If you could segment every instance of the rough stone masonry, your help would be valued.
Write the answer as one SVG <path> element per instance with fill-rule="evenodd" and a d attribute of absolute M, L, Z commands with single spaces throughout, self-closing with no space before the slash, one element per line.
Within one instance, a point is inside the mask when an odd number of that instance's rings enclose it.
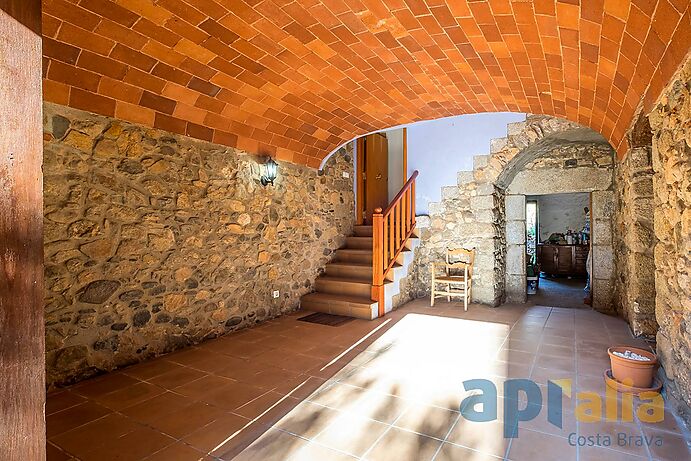
<path fill-rule="evenodd" d="M 657 241 L 654 252 L 655 270 L 655 314 L 659 329 L 657 333 L 657 349 L 667 377 L 666 388 L 669 393 L 682 400 L 683 405 L 680 410 L 687 420 L 691 421 L 691 343 L 691 114 L 691 59 L 688 59 L 683 67 L 674 78 L 649 116 L 652 133 L 652 150 L 654 206 L 654 230 Z"/>
<path fill-rule="evenodd" d="M 342 177 L 345 171 L 353 178 L 353 161 L 349 146 L 331 157 L 323 171 L 281 162 L 276 185 L 265 187 L 259 183 L 261 165 L 256 157 L 232 149 L 48 103 L 44 106 L 45 258 L 45 301 L 47 385 L 51 386 L 74 381 L 259 322 L 296 308 L 301 295 L 311 291 L 315 277 L 352 230 L 354 203 L 352 180 Z M 273 289 L 281 292 L 278 299 L 271 298 Z"/>

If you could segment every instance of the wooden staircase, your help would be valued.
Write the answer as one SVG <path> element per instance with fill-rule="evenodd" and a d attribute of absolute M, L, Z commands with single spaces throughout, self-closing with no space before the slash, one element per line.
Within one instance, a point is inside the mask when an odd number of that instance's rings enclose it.
<path fill-rule="evenodd" d="M 302 309 L 367 319 L 376 318 L 377 302 L 371 299 L 373 253 L 372 248 L 372 226 L 354 226 L 354 236 L 347 237 L 345 246 L 335 252 L 335 257 L 333 261 L 327 264 L 325 274 L 317 278 L 315 284 L 316 292 L 305 295 L 301 299 L 301 305 Z"/>
<path fill-rule="evenodd" d="M 399 293 L 400 279 L 406 276 L 408 265 L 412 263 L 414 249 L 420 241 L 415 234 L 414 203 L 414 185 L 417 171 L 408 182 L 386 210 L 377 209 L 373 217 L 374 225 L 358 225 L 354 227 L 354 234 L 346 238 L 345 246 L 335 252 L 335 258 L 325 266 L 325 274 L 315 280 L 315 292 L 305 295 L 301 299 L 301 309 L 366 319 L 373 319 L 383 315 L 393 309 L 393 297 Z"/>

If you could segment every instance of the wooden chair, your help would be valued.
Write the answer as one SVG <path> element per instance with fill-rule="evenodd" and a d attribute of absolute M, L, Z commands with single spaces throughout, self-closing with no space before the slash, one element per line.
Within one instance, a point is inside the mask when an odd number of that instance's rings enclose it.
<path fill-rule="evenodd" d="M 473 266 L 475 254 L 475 249 L 447 249 L 445 264 L 437 263 L 433 263 L 431 268 L 432 276 L 431 299 L 431 306 L 434 306 L 435 298 L 446 296 L 449 303 L 452 297 L 462 297 L 464 301 L 464 308 L 467 312 L 468 303 L 471 297 Z"/>

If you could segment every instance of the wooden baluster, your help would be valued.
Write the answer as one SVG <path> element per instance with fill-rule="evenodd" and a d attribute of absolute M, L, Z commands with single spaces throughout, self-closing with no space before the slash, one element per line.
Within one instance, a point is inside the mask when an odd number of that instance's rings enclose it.
<path fill-rule="evenodd" d="M 395 245 L 395 235 L 394 214 L 392 209 L 388 215 L 388 219 L 390 220 L 389 235 L 391 249 L 391 253 L 390 257 L 386 261 L 386 266 L 387 268 L 394 255 L 396 250 Z"/>
<path fill-rule="evenodd" d="M 412 228 L 412 193 L 411 195 L 412 190 L 410 187 L 408 190 L 408 230 L 410 231 Z"/>
<path fill-rule="evenodd" d="M 402 235 L 404 239 L 407 233 L 407 222 L 408 220 L 407 215 L 408 217 L 407 208 L 407 189 L 406 191 L 403 195 L 401 201 L 402 201 L 401 208 L 402 208 L 401 215 L 401 223 Z"/>
<path fill-rule="evenodd" d="M 411 186 L 411 211 L 412 223 L 413 227 L 415 226 L 416 222 L 416 217 L 415 196 L 415 180 L 413 180 Z"/>
<path fill-rule="evenodd" d="M 405 192 L 405 232 L 407 236 L 409 231 L 410 233 L 410 186 Z"/>

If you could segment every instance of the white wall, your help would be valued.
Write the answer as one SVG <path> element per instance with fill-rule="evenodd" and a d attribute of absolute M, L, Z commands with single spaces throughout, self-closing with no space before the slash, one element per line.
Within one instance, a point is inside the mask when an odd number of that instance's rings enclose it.
<path fill-rule="evenodd" d="M 389 204 L 398 193 L 405 182 L 403 179 L 403 128 L 399 128 L 395 130 L 390 130 L 386 132 L 386 139 L 388 144 L 389 154 Z"/>
<path fill-rule="evenodd" d="M 538 203 L 538 219 L 540 242 L 546 241 L 552 233 L 565 233 L 570 229 L 577 232 L 581 230 L 585 223 L 584 207 L 589 207 L 590 199 L 590 193 L 567 193 L 563 194 L 554 194 L 535 196 L 527 196 L 527 200 L 536 200 Z"/>
<path fill-rule="evenodd" d="M 525 114 L 513 113 L 483 113 L 452 117 L 414 124 L 408 127 L 408 177 L 415 170 L 420 170 L 416 185 L 416 206 L 418 215 L 428 214 L 428 203 L 440 201 L 442 186 L 456 184 L 457 171 L 473 169 L 473 156 L 488 154 L 491 139 L 507 136 L 507 123 L 525 120 Z"/>

